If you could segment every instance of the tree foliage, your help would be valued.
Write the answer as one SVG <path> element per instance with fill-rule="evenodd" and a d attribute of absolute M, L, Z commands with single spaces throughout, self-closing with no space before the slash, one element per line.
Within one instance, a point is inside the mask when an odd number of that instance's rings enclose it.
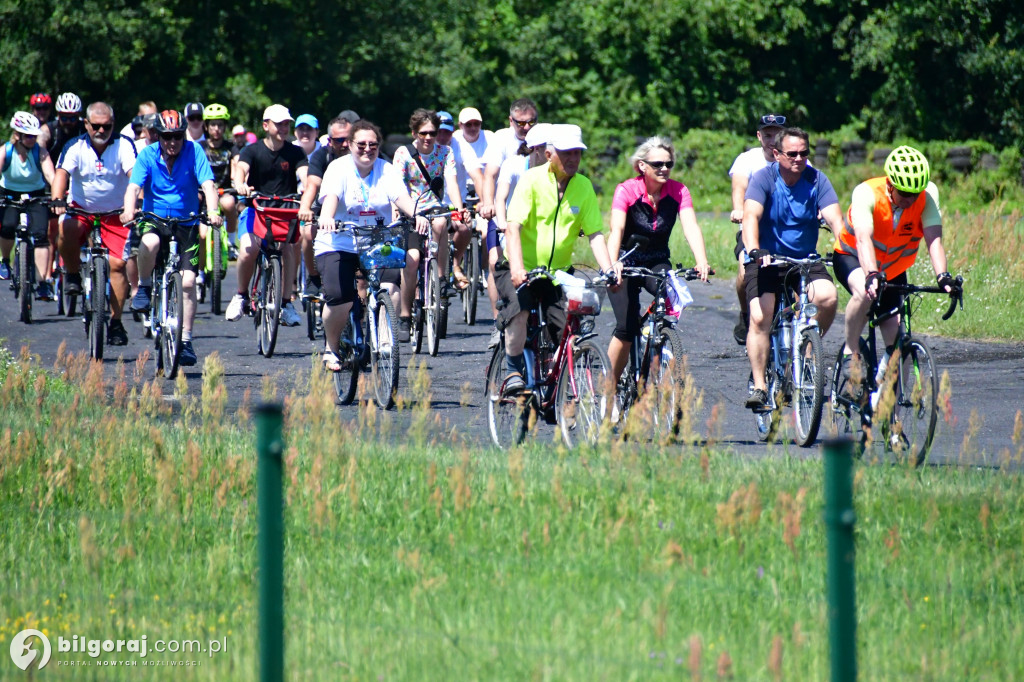
<path fill-rule="evenodd" d="M 162 107 L 181 107 L 189 100 L 224 102 L 238 120 L 251 124 L 271 100 L 328 117 L 349 107 L 393 130 L 402 131 L 413 107 L 479 107 L 490 127 L 502 127 L 509 101 L 524 95 L 535 98 L 544 118 L 576 121 L 590 128 L 629 134 L 709 128 L 749 134 L 755 115 L 767 111 L 784 112 L 803 127 L 825 131 L 856 124 L 871 138 L 979 138 L 1002 146 L 1024 142 L 1024 16 L 1010 0 L 926 0 L 882 6 L 862 0 L 794 0 L 786 4 L 736 3 L 731 0 L 615 0 L 554 4 L 537 0 L 494 0 L 486 4 L 441 0 L 429 6 L 404 0 L 365 0 L 359 3 L 234 0 L 80 0 L 0 0 L 0 111 L 24 108 L 31 92 L 75 90 L 86 100 L 107 98 L 119 112 L 131 113 L 139 100 L 154 99 Z"/>

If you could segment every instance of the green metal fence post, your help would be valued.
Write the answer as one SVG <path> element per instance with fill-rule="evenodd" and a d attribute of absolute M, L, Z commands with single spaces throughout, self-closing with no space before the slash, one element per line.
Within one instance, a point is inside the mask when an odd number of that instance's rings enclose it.
<path fill-rule="evenodd" d="M 258 459 L 258 546 L 259 568 L 259 619 L 260 679 L 264 682 L 281 682 L 284 678 L 283 533 L 282 478 L 282 455 L 284 447 L 282 437 L 283 411 L 281 404 L 261 404 L 256 411 Z"/>
<path fill-rule="evenodd" d="M 856 645 L 855 555 L 854 534 L 855 515 L 853 503 L 853 448 L 850 439 L 837 439 L 824 442 L 824 477 L 825 517 L 827 537 L 827 587 L 830 633 L 831 682 L 852 682 L 857 679 Z"/>

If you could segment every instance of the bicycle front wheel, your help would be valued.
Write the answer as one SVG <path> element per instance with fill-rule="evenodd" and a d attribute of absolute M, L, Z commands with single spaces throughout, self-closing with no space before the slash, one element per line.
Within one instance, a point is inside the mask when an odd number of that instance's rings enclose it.
<path fill-rule="evenodd" d="M 276 346 L 281 312 L 283 291 L 281 277 L 281 260 L 276 257 L 270 257 L 265 260 L 260 279 L 260 298 L 263 310 L 260 317 L 259 340 L 260 351 L 267 359 L 273 355 Z"/>
<path fill-rule="evenodd" d="M 475 232 L 466 250 L 463 267 L 463 272 L 469 280 L 469 285 L 462 290 L 462 300 L 465 323 L 471 326 L 475 324 L 479 291 L 481 280 L 481 267 L 479 257 L 479 238 Z"/>
<path fill-rule="evenodd" d="M 601 425 L 607 412 L 609 393 L 610 362 L 604 349 L 590 338 L 578 343 L 570 355 L 570 364 L 564 367 L 559 376 L 555 404 L 557 419 L 566 446 L 572 448 L 581 443 L 596 444 L 600 435 Z"/>
<path fill-rule="evenodd" d="M 644 400 L 650 400 L 653 431 L 656 438 L 673 438 L 678 434 L 683 412 L 682 403 L 685 378 L 683 356 L 684 351 L 682 337 L 677 329 L 666 326 L 661 329 L 654 346 L 647 385 L 644 391 Z"/>
<path fill-rule="evenodd" d="M 223 247 L 224 233 L 221 228 L 211 227 L 209 237 L 211 246 L 210 250 L 212 265 L 208 284 L 212 315 L 222 315 L 222 281 L 226 272 L 226 254 Z"/>
<path fill-rule="evenodd" d="M 355 398 L 360 370 L 360 354 L 356 345 L 356 334 L 350 317 L 341 335 L 340 352 L 341 371 L 332 372 L 338 405 L 350 405 Z M 357 319 L 356 324 L 360 323 Z"/>
<path fill-rule="evenodd" d="M 33 249 L 30 242 L 24 239 L 19 239 L 16 255 L 17 261 L 16 271 L 18 278 L 18 296 L 21 321 L 27 324 L 32 323 L 32 290 L 34 269 L 32 265 Z"/>
<path fill-rule="evenodd" d="M 487 372 L 486 389 L 487 411 L 489 432 L 495 445 L 502 449 L 508 449 L 521 443 L 525 437 L 529 427 L 531 407 L 531 397 L 524 391 L 514 394 L 505 394 L 504 387 L 506 375 L 504 366 L 505 348 L 503 340 L 493 351 Z"/>
<path fill-rule="evenodd" d="M 103 356 L 105 326 L 104 322 L 108 305 L 106 291 L 108 263 L 104 257 L 94 257 L 91 262 L 90 305 L 91 324 L 89 326 L 89 344 L 90 356 L 96 360 L 102 360 Z"/>
<path fill-rule="evenodd" d="M 438 262 L 432 258 L 427 265 L 426 289 L 424 295 L 427 350 L 432 357 L 438 354 L 441 329 L 441 306 L 440 273 Z"/>
<path fill-rule="evenodd" d="M 184 298 L 181 272 L 174 272 L 167 279 L 166 297 L 163 301 L 160 332 L 163 348 L 165 376 L 170 379 L 175 378 L 179 367 L 184 317 Z"/>
<path fill-rule="evenodd" d="M 887 419 L 878 418 L 886 446 L 898 460 L 913 462 L 914 466 L 920 466 L 925 461 L 933 441 L 937 418 L 937 405 L 938 383 L 931 352 L 924 342 L 914 339 L 905 345 L 899 354 L 898 371 L 893 385 L 894 399 L 891 417 Z M 885 386 L 889 386 L 891 372 L 897 358 L 893 357 L 887 370 Z"/>
<path fill-rule="evenodd" d="M 398 319 L 391 298 L 385 290 L 376 295 L 376 305 L 370 316 L 369 339 L 371 346 L 371 360 L 375 397 L 378 407 L 387 410 L 393 406 L 397 392 L 401 362 L 398 338 Z"/>
<path fill-rule="evenodd" d="M 794 439 L 799 446 L 808 447 L 814 443 L 820 426 L 823 402 L 825 372 L 821 337 L 815 328 L 807 328 L 801 333 L 798 339 L 795 358 L 792 368 L 792 398 L 794 421 Z"/>

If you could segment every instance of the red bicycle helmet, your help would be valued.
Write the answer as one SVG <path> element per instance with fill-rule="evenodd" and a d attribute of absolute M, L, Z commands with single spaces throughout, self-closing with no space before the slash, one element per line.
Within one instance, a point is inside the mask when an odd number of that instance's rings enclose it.
<path fill-rule="evenodd" d="M 186 124 L 184 119 L 177 110 L 164 110 L 158 115 L 156 128 L 159 133 L 170 133 L 181 132 L 186 129 Z"/>
<path fill-rule="evenodd" d="M 52 97 L 47 93 L 40 92 L 32 95 L 30 98 L 30 106 L 34 107 L 46 105 L 52 105 Z"/>

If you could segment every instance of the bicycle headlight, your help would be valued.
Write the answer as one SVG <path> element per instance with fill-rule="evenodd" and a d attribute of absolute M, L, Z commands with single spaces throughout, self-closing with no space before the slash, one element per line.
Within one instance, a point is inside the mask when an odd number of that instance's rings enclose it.
<path fill-rule="evenodd" d="M 811 303 L 807 303 L 803 308 L 802 313 L 809 317 L 813 317 L 817 314 L 818 310 L 817 306 Z"/>
<path fill-rule="evenodd" d="M 585 319 L 580 322 L 580 334 L 583 335 L 590 334 L 594 330 L 595 324 L 593 319 Z"/>

